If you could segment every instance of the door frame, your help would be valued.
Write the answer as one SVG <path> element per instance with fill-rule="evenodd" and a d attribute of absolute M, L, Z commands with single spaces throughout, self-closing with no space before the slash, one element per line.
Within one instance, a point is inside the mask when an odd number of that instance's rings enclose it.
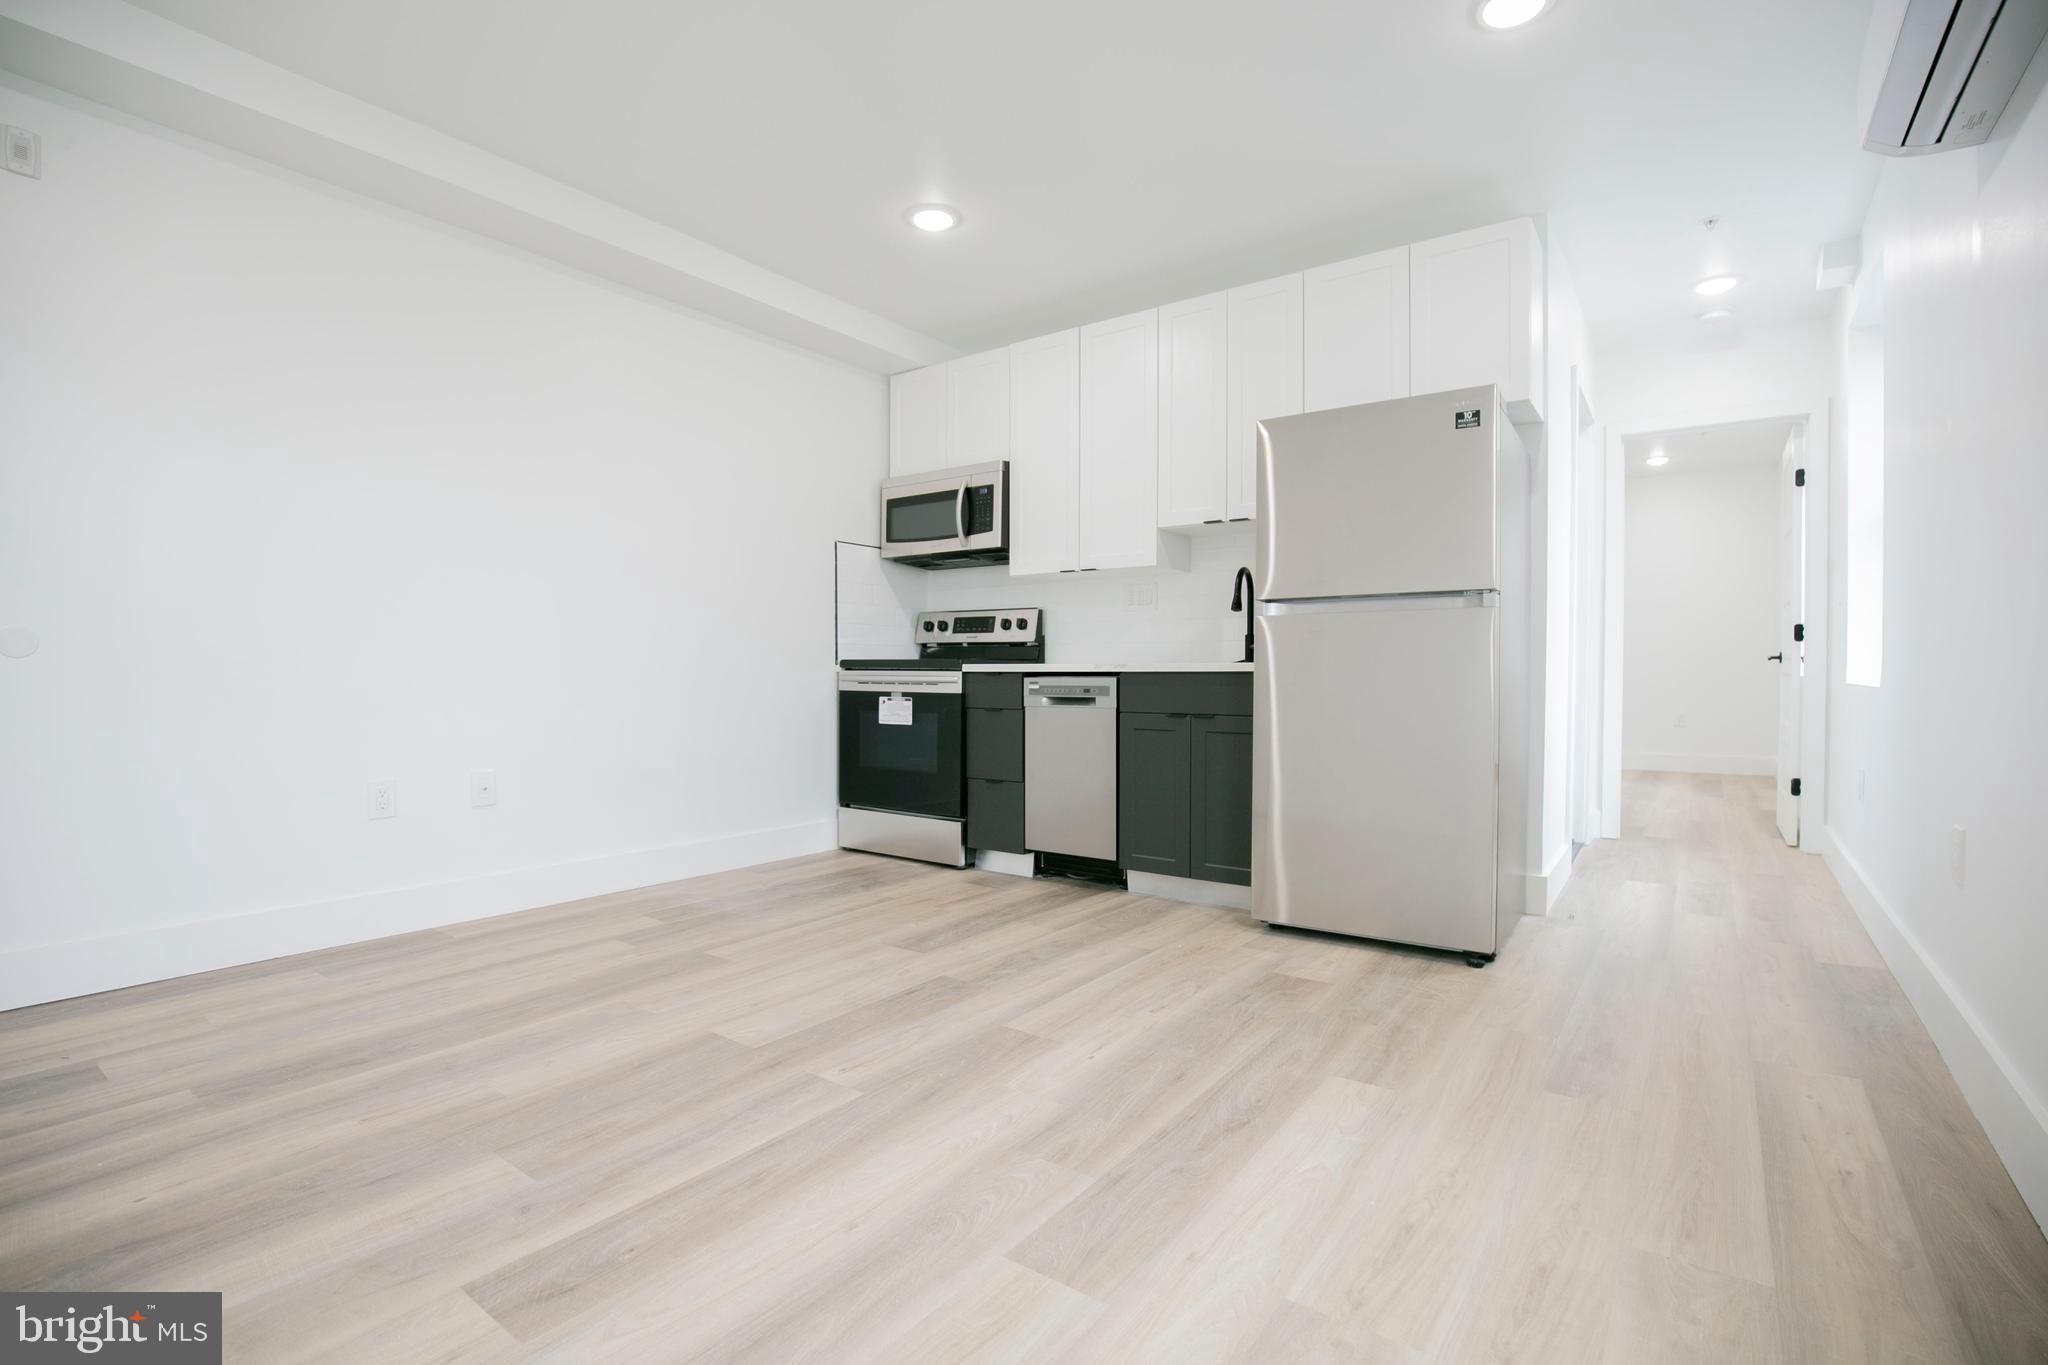
<path fill-rule="evenodd" d="M 1825 851 L 1827 697 L 1832 643 L 1828 609 L 1831 597 L 1828 521 L 1831 398 L 1822 392 L 1804 398 L 1678 411 L 1608 422 L 1605 433 L 1607 490 L 1605 691 L 1600 811 L 1604 837 L 1620 837 L 1620 814 L 1626 526 L 1626 441 L 1629 437 L 1682 428 L 1776 419 L 1803 422 L 1805 450 L 1805 643 L 1809 666 L 1801 681 L 1800 849 L 1816 854 Z"/>

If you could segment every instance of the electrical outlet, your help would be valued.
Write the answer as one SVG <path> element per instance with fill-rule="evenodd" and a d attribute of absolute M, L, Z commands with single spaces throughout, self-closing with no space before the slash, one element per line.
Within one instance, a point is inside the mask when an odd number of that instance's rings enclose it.
<path fill-rule="evenodd" d="M 1964 827 L 1957 826 L 1951 828 L 1949 836 L 1949 862 L 1951 879 L 1957 888 L 1964 888 L 1966 880 L 1966 851 L 1967 833 Z"/>
<path fill-rule="evenodd" d="M 395 780 L 391 779 L 372 780 L 368 787 L 368 815 L 371 820 L 393 818 L 397 814 Z"/>
<path fill-rule="evenodd" d="M 1687 719 L 1685 715 L 1681 713 L 1674 716 L 1673 725 L 1673 729 L 1685 729 L 1687 725 Z"/>
<path fill-rule="evenodd" d="M 470 804 L 474 807 L 486 807 L 496 805 L 497 793 L 494 769 L 478 769 L 471 772 L 469 776 Z"/>
<path fill-rule="evenodd" d="M 22 128 L 0 125 L 0 146 L 4 146 L 4 164 L 7 171 L 33 178 L 41 178 L 40 138 L 37 134 Z"/>
<path fill-rule="evenodd" d="M 1129 582 L 1125 588 L 1125 604 L 1128 609 L 1147 610 L 1157 608 L 1157 584 L 1151 581 Z"/>

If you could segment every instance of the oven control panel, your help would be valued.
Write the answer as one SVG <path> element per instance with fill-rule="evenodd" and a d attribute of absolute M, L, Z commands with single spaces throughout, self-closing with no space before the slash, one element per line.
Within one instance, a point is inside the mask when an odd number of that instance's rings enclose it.
<path fill-rule="evenodd" d="M 919 645 L 943 643 L 981 643 L 1030 644 L 1041 639 L 1043 626 L 1041 610 L 1036 608 L 1009 608 L 996 610 L 930 612 L 920 613 L 917 619 L 916 634 Z"/>

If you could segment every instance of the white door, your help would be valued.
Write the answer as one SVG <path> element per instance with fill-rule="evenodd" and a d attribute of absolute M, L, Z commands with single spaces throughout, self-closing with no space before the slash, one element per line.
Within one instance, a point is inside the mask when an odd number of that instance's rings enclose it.
<path fill-rule="evenodd" d="M 1228 295 L 1220 292 L 1160 308 L 1158 315 L 1159 345 L 1158 370 L 1158 526 L 1171 529 L 1226 520 Z"/>
<path fill-rule="evenodd" d="M 949 400 L 947 366 L 939 365 L 892 375 L 890 382 L 890 472 L 893 477 L 944 468 L 953 463 L 948 456 Z"/>
<path fill-rule="evenodd" d="M 1795 632 L 1803 634 L 1805 493 L 1801 469 L 1802 442 L 1798 431 L 1789 438 L 1781 459 L 1779 515 L 1777 638 L 1773 657 L 1778 669 L 1776 768 L 1776 818 L 1781 835 L 1790 846 L 1800 846 L 1800 799 L 1792 793 L 1792 783 L 1800 778 L 1803 690 L 1803 643 L 1794 639 Z"/>
<path fill-rule="evenodd" d="M 1264 419 L 1302 412 L 1302 275 L 1295 274 L 1228 291 L 1228 437 L 1226 449 L 1226 517 L 1231 520 L 1250 519 L 1256 512 L 1257 423 Z"/>
<path fill-rule="evenodd" d="M 1009 372 L 1007 347 L 950 361 L 946 367 L 949 393 L 948 464 L 955 465 L 989 463 L 1009 458 Z"/>
<path fill-rule="evenodd" d="M 1096 569 L 1150 566 L 1158 561 L 1157 497 L 1158 431 L 1158 312 L 1150 310 L 1080 328 L 1079 568 Z"/>
<path fill-rule="evenodd" d="M 1060 572 L 1078 567 L 1079 333 L 1070 330 L 1009 347 L 1010 413 L 1010 574 L 1017 575 Z"/>
<path fill-rule="evenodd" d="M 1305 271 L 1303 281 L 1303 401 L 1306 412 L 1409 396 L 1410 387 L 1409 251 L 1402 247 Z"/>

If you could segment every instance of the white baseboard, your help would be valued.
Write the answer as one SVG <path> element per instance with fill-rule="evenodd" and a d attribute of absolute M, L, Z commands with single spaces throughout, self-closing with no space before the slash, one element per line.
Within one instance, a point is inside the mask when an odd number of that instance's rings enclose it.
<path fill-rule="evenodd" d="M 836 846 L 836 824 L 824 820 L 323 901 L 277 907 L 78 940 L 0 951 L 0 1011 L 507 913 L 827 850 Z"/>
<path fill-rule="evenodd" d="M 1944 973 L 1875 888 L 1832 830 L 1825 830 L 1821 843 L 1826 861 L 1929 1034 L 2037 1222 L 2048 1229 L 2048 1107 L 2028 1090 L 2003 1052 Z"/>
<path fill-rule="evenodd" d="M 1529 874 L 1524 878 L 1524 893 L 1523 914 L 1534 916 L 1548 915 L 1570 877 L 1572 868 L 1571 845 L 1568 840 L 1565 846 L 1551 855 L 1543 871 Z"/>
<path fill-rule="evenodd" d="M 1131 893 L 1174 900 L 1211 907 L 1250 911 L 1252 907 L 1252 888 L 1246 886 L 1159 874 L 1132 871 L 1127 873 L 1127 888 Z"/>
<path fill-rule="evenodd" d="M 1769 776 L 1776 770 L 1775 756 L 1668 753 L 1626 751 L 1623 755 L 1623 769 L 1630 770 L 1730 775 Z"/>
<path fill-rule="evenodd" d="M 980 849 L 975 852 L 975 866 L 979 870 L 1029 878 L 1035 875 L 1035 857 L 1029 853 L 1014 853 L 996 850 Z"/>

